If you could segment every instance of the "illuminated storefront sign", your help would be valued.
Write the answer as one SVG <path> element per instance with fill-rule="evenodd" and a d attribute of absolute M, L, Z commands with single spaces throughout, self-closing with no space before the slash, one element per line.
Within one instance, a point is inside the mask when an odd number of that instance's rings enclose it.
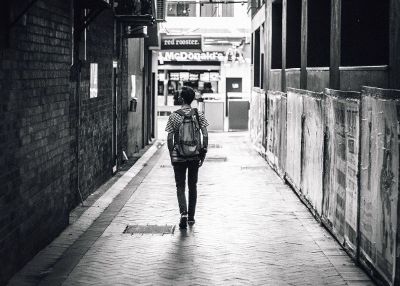
<path fill-rule="evenodd" d="M 164 50 L 196 50 L 201 51 L 202 49 L 202 39 L 201 35 L 182 36 L 178 36 L 166 35 L 162 34 L 161 37 L 161 49 Z"/>
<path fill-rule="evenodd" d="M 223 53 L 219 52 L 159 52 L 158 57 L 159 62 L 160 64 L 164 64 L 164 62 L 179 61 L 179 62 L 192 61 L 221 61 L 221 62 L 225 60 L 225 57 Z"/>

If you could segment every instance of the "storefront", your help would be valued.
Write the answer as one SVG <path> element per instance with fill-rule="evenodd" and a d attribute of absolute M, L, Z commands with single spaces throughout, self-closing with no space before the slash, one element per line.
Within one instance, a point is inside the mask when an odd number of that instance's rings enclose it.
<path fill-rule="evenodd" d="M 177 108 L 180 104 L 178 97 L 178 93 L 182 86 L 191 86 L 196 92 L 196 98 L 204 101 L 204 105 L 208 110 L 208 118 L 210 118 L 210 128 L 214 130 L 228 130 L 229 106 L 231 100 L 243 100 L 247 101 L 250 91 L 250 65 L 249 61 L 245 59 L 241 50 L 229 47 L 224 50 L 220 47 L 216 47 L 216 51 L 202 51 L 202 40 L 200 36 L 169 36 L 165 37 L 161 37 L 161 46 L 162 50 L 158 52 L 158 101 L 159 111 L 164 111 L 169 112 Z M 197 105 L 197 100 L 193 105 Z"/>

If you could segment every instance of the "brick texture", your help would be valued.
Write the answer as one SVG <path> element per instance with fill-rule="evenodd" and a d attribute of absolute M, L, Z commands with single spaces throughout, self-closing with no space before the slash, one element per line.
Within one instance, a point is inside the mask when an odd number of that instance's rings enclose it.
<path fill-rule="evenodd" d="M 70 81 L 70 68 L 72 61 L 72 33 L 71 2 L 62 0 L 39 0 L 11 30 L 9 47 L 0 49 L 0 183 L 0 285 L 4 284 L 10 276 L 56 236 L 68 223 L 69 211 L 80 201 L 77 189 L 76 135 L 77 113 L 75 83 Z M 87 60 L 83 65 L 81 91 L 82 100 L 80 142 L 80 188 L 85 198 L 112 175 L 112 91 L 113 39 L 113 19 L 111 11 L 103 11 L 87 30 Z M 89 99 L 89 65 L 92 61 L 98 63 L 99 83 L 98 97 Z M 119 94 L 127 104 L 127 89 L 122 86 Z M 121 136 L 118 145 L 122 149 L 127 140 L 125 135 Z M 126 134 L 126 122 L 118 129 Z M 17 1 L 22 8 L 30 1 Z M 13 1 L 13 11 L 21 8 Z M 126 121 L 126 115 L 121 119 Z M 124 109 L 120 112 L 128 112 Z"/>

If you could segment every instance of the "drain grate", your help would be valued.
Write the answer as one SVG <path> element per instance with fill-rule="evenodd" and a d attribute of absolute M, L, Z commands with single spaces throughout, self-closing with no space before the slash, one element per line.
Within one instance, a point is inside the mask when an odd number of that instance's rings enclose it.
<path fill-rule="evenodd" d="M 175 225 L 127 225 L 127 226 L 123 232 L 123 233 L 132 235 L 135 234 L 158 234 L 162 235 L 169 234 L 174 234 L 175 229 Z"/>
<path fill-rule="evenodd" d="M 263 170 L 267 168 L 266 166 L 241 166 L 241 170 Z"/>
<path fill-rule="evenodd" d="M 160 168 L 172 168 L 172 165 L 166 165 L 162 164 L 161 166 L 160 164 Z"/>
<path fill-rule="evenodd" d="M 222 145 L 218 144 L 208 144 L 208 149 L 215 149 L 213 148 L 218 149 L 222 148 Z"/>
<path fill-rule="evenodd" d="M 205 161 L 218 162 L 223 162 L 227 161 L 227 157 L 225 156 L 210 156 L 206 157 Z"/>

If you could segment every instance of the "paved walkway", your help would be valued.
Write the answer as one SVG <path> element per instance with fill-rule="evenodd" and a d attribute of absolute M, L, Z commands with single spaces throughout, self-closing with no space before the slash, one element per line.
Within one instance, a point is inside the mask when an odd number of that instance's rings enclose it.
<path fill-rule="evenodd" d="M 41 285 L 272 285 L 374 285 L 341 249 L 324 228 L 319 225 L 296 196 L 252 149 L 247 142 L 247 133 L 230 133 L 220 134 L 212 133 L 208 159 L 200 170 L 198 189 L 198 205 L 195 225 L 184 232 L 176 228 L 173 234 L 132 234 L 123 233 L 127 225 L 177 225 L 179 216 L 172 170 L 170 163 L 165 144 L 83 234 L 72 244 L 53 267 L 41 275 Z"/>

